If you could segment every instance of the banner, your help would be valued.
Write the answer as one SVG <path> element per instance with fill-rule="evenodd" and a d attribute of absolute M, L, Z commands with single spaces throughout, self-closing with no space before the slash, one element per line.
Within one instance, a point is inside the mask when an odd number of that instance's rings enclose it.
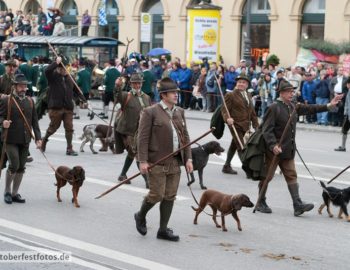
<path fill-rule="evenodd" d="M 188 65 L 191 61 L 200 62 L 204 57 L 208 58 L 209 62 L 218 62 L 220 53 L 219 51 L 220 41 L 220 10 L 188 10 L 188 16 L 187 31 L 188 35 L 187 42 L 187 61 Z"/>
<path fill-rule="evenodd" d="M 151 42 L 151 33 L 152 19 L 151 14 L 147 13 L 141 13 L 141 37 L 140 41 L 143 42 Z"/>
<path fill-rule="evenodd" d="M 106 11 L 106 4 L 105 6 L 106 0 L 101 0 L 99 6 L 98 14 L 99 16 L 98 22 L 100 26 L 104 26 L 108 24 L 107 20 Z"/>

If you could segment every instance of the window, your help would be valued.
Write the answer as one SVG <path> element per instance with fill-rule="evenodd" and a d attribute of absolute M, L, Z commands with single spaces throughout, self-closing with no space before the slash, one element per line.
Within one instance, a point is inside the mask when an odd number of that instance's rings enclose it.
<path fill-rule="evenodd" d="M 262 11 L 270 10 L 270 8 L 268 0 L 258 0 L 257 3 L 257 10 Z"/>
<path fill-rule="evenodd" d="M 315 39 L 324 40 L 324 33 L 325 11 L 325 0 L 307 0 L 304 5 L 303 10 L 301 28 L 301 39 Z"/>
<path fill-rule="evenodd" d="M 24 13 L 28 13 L 30 10 L 33 14 L 37 14 L 38 13 L 38 9 L 39 5 L 37 1 L 35 0 L 30 0 L 30 2 L 29 0 L 25 6 L 24 11 Z"/>
<path fill-rule="evenodd" d="M 146 55 L 149 50 L 153 48 L 159 47 L 163 47 L 163 43 L 164 37 L 163 38 L 164 30 L 164 23 L 162 19 L 162 17 L 164 13 L 162 4 L 160 0 L 150 0 L 145 3 L 142 9 L 142 12 L 149 13 L 150 12 L 152 25 L 151 26 L 151 42 L 141 42 L 140 46 L 142 54 Z"/>
<path fill-rule="evenodd" d="M 5 1 L 0 1 L 0 10 L 2 11 L 6 11 L 7 9 L 7 7 L 5 3 L 3 2 Z"/>

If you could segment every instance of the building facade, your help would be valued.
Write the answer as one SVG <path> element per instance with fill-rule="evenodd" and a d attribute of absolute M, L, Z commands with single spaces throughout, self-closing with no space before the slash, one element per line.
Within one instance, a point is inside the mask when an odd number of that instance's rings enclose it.
<path fill-rule="evenodd" d="M 275 53 L 280 59 L 282 65 L 287 66 L 295 62 L 301 39 L 323 39 L 337 42 L 350 40 L 350 0 L 251 0 L 250 10 L 247 6 L 247 0 L 206 0 L 211 4 L 221 7 L 220 14 L 220 53 L 227 64 L 237 64 L 243 55 L 247 25 L 250 25 L 251 49 L 252 56 L 256 61 L 265 52 Z M 88 35 L 101 35 L 114 37 L 125 43 L 127 38 L 135 40 L 130 44 L 129 50 L 145 52 L 154 47 L 163 47 L 171 51 L 173 55 L 185 60 L 187 47 L 187 7 L 192 4 L 198 4 L 200 0 L 0 0 L 0 9 L 5 10 L 11 8 L 13 12 L 19 9 L 26 13 L 30 10 L 35 14 L 40 5 L 46 13 L 49 7 L 60 8 L 65 14 L 62 18 L 66 25 L 79 32 L 82 15 L 86 9 L 92 17 L 92 25 Z M 151 19 L 150 39 L 145 42 L 141 40 L 141 13 L 148 13 Z M 105 11 L 108 24 L 104 26 L 99 26 L 99 11 L 101 6 Z M 118 53 L 123 54 L 124 47 L 120 47 Z"/>

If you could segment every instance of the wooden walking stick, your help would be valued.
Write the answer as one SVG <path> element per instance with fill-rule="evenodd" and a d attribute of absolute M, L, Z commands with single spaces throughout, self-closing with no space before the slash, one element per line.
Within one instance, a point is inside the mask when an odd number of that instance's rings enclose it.
<path fill-rule="evenodd" d="M 127 55 L 129 47 L 129 45 L 134 39 L 129 40 L 127 37 L 127 42 L 126 51 L 125 51 L 123 59 L 121 75 L 125 70 L 125 68 L 127 61 L 128 58 Z M 106 141 L 109 136 L 109 133 L 111 129 L 113 118 L 115 110 L 115 108 L 117 104 L 117 100 L 114 98 L 113 106 L 110 120 L 109 125 L 107 130 L 106 139 L 105 137 Z M 112 137 L 112 134 L 111 135 Z"/>
<path fill-rule="evenodd" d="M 151 169 L 160 163 L 166 160 L 171 157 L 176 155 L 181 151 L 186 148 L 200 140 L 212 132 L 215 128 L 213 127 L 202 135 L 194 140 L 181 147 L 177 150 L 165 156 L 151 165 L 150 167 L 149 165 L 149 170 Z M 140 172 L 122 181 L 116 185 L 104 192 L 102 194 L 95 198 L 95 199 L 99 199 L 104 196 L 106 195 L 120 186 L 133 179 L 142 174 Z"/>
<path fill-rule="evenodd" d="M 219 88 L 220 95 L 222 99 L 223 104 L 228 117 L 229 118 L 231 118 L 229 111 L 227 107 L 227 105 L 225 101 L 224 96 L 222 92 L 221 86 L 219 81 L 215 73 L 214 75 L 216 80 Z M 233 130 L 238 143 L 241 150 L 243 149 L 243 145 L 239 137 L 236 129 L 233 122 L 233 124 L 230 126 Z"/>
<path fill-rule="evenodd" d="M 2 169 L 4 163 L 6 150 L 6 145 L 8 134 L 8 128 L 4 129 L 3 127 L 4 137 L 1 154 L 0 163 L 0 176 L 1 178 Z M 9 96 L 8 97 L 9 101 L 8 99 L 7 117 L 6 119 L 8 122 L 11 118 L 11 110 L 12 104 L 13 88 L 15 86 L 12 86 L 11 92 Z"/>
<path fill-rule="evenodd" d="M 270 165 L 268 169 L 267 174 L 264 180 L 256 203 L 254 208 L 253 213 L 257 212 L 256 211 L 257 206 L 259 205 L 262 199 L 263 193 L 264 195 L 266 191 L 269 183 L 273 178 L 273 175 L 275 171 L 273 169 L 275 165 L 278 160 L 278 155 L 276 155 L 274 154 Z M 292 112 L 284 129 L 281 137 L 277 145 L 277 146 L 281 147 L 284 140 L 287 134 L 287 131 L 289 127 L 290 129 L 292 119 L 293 119 L 296 112 L 296 105 Z"/>

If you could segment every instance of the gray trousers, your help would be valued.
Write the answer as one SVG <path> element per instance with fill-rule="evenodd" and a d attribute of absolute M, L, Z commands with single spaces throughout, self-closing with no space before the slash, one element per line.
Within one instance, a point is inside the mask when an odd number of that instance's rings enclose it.
<path fill-rule="evenodd" d="M 25 144 L 26 145 L 20 144 L 6 144 L 6 151 L 7 157 L 9 162 L 8 169 L 12 174 L 17 173 L 23 173 L 25 170 L 25 166 L 29 150 L 29 145 Z"/>

